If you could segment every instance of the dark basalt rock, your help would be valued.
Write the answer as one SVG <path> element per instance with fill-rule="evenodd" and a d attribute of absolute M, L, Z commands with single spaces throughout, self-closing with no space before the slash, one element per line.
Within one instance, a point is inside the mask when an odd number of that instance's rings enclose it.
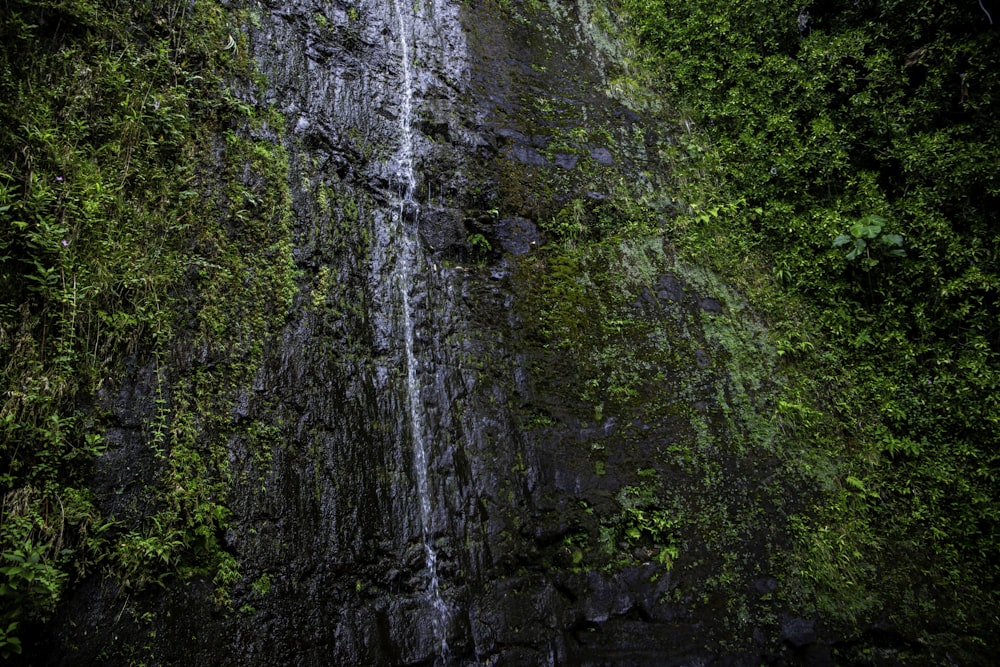
<path fill-rule="evenodd" d="M 515 144 L 509 148 L 509 155 L 518 162 L 524 165 L 540 167 L 546 167 L 550 166 L 549 161 L 534 148 L 521 144 Z"/>
<path fill-rule="evenodd" d="M 601 147 L 595 147 L 590 150 L 590 155 L 594 161 L 603 166 L 613 166 L 615 162 L 612 153 L 607 148 Z"/>
<path fill-rule="evenodd" d="M 664 274 L 659 277 L 657 284 L 657 298 L 668 301 L 681 302 L 684 298 L 684 283 L 672 274 Z"/>
<path fill-rule="evenodd" d="M 812 644 L 816 641 L 815 622 L 814 620 L 785 615 L 782 619 L 781 624 L 781 637 L 783 641 L 787 642 L 795 648 L 801 648 Z"/>
<path fill-rule="evenodd" d="M 557 166 L 564 169 L 571 170 L 575 168 L 579 160 L 579 156 L 571 154 L 557 153 L 553 159 L 553 163 Z"/>
<path fill-rule="evenodd" d="M 497 221 L 492 231 L 500 242 L 504 251 L 513 255 L 522 255 L 530 252 L 538 247 L 544 241 L 536 226 L 532 221 L 522 218 L 505 218 Z"/>

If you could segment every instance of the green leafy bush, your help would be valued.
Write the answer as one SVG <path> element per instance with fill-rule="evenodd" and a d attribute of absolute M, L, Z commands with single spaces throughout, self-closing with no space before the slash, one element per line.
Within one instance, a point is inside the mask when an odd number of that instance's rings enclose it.
<path fill-rule="evenodd" d="M 1000 106 L 1000 35 L 990 19 L 975 3 L 839 1 L 805 6 L 781 0 L 730 3 L 713 0 L 620 0 L 640 66 L 658 72 L 662 97 L 678 111 L 676 160 L 680 192 L 694 211 L 692 224 L 678 226 L 677 244 L 688 254 L 710 264 L 748 292 L 757 307 L 769 311 L 775 331 L 793 327 L 784 345 L 789 399 L 783 402 L 826 417 L 813 426 L 801 448 L 836 464 L 803 466 L 829 489 L 801 526 L 797 605 L 817 607 L 852 628 L 888 608 L 908 633 L 932 633 L 936 617 L 952 618 L 952 631 L 986 637 L 995 632 L 999 566 L 989 556 L 1000 540 L 1000 505 L 995 482 L 1000 472 L 1000 394 L 1000 330 L 996 305 L 1000 282 Z M 926 634 L 919 640 L 940 645 Z M 799 319 L 785 324 L 790 311 Z"/>
<path fill-rule="evenodd" d="M 885 219 L 876 215 L 870 215 L 851 226 L 848 234 L 837 235 L 832 244 L 836 248 L 843 248 L 846 252 L 845 258 L 850 262 L 858 262 L 866 272 L 878 264 L 880 254 L 889 257 L 904 257 L 906 252 L 902 249 L 903 239 L 899 234 L 882 234 Z"/>

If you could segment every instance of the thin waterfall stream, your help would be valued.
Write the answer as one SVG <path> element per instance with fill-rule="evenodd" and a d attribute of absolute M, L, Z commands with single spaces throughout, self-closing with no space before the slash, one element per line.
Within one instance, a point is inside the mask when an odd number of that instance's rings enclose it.
<path fill-rule="evenodd" d="M 398 158 L 403 184 L 399 205 L 399 228 L 402 239 L 402 251 L 396 264 L 393 278 L 398 286 L 401 298 L 405 353 L 407 369 L 407 399 L 412 437 L 414 472 L 418 496 L 425 561 L 429 579 L 427 594 L 433 609 L 432 628 L 439 652 L 436 664 L 447 662 L 448 649 L 447 632 L 450 611 L 440 592 L 436 550 L 431 529 L 432 507 L 429 477 L 429 458 L 425 412 L 414 347 L 415 333 L 408 292 L 423 259 L 418 234 L 419 203 L 415 200 L 416 176 L 414 168 L 412 115 L 413 107 L 413 80 L 406 22 L 398 1 L 394 0 L 393 7 L 398 19 L 400 56 L 402 63 L 402 85 L 400 105 L 400 128 L 401 138 Z"/>

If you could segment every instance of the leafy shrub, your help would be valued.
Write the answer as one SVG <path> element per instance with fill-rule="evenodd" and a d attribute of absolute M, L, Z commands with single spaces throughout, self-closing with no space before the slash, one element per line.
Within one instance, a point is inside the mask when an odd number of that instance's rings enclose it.
<path fill-rule="evenodd" d="M 849 262 L 857 262 L 861 264 L 862 268 L 867 271 L 879 263 L 878 254 L 890 257 L 905 257 L 905 252 L 902 248 L 903 238 L 896 234 L 882 234 L 885 219 L 875 215 L 870 215 L 851 226 L 848 234 L 837 235 L 832 244 L 836 248 L 843 248 L 847 251 L 845 257 Z"/>

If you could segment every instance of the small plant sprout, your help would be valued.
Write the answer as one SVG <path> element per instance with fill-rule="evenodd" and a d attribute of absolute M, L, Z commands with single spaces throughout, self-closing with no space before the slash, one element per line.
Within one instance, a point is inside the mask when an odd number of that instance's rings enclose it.
<path fill-rule="evenodd" d="M 897 234 L 882 234 L 886 220 L 880 216 L 873 214 L 863 218 L 850 227 L 849 233 L 838 235 L 833 242 L 833 247 L 846 249 L 846 259 L 850 262 L 859 262 L 863 270 L 867 271 L 879 263 L 879 259 L 873 254 L 879 254 L 890 257 L 904 257 L 906 252 L 902 249 L 903 237 Z"/>

